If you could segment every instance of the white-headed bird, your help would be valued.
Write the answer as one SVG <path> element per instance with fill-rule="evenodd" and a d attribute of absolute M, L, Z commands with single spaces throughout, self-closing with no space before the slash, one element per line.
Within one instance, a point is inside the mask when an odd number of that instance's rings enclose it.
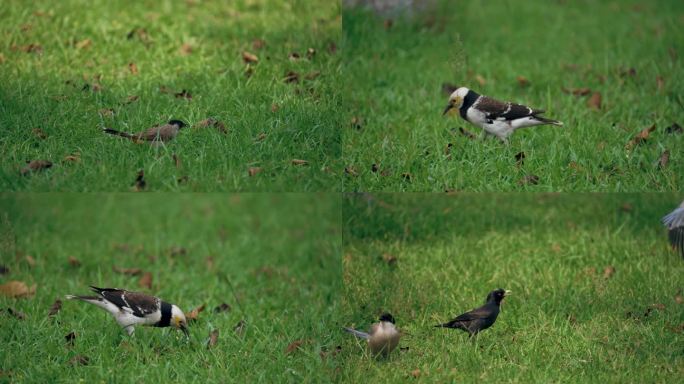
<path fill-rule="evenodd" d="M 381 355 L 386 357 L 398 346 L 401 335 L 395 326 L 395 319 L 390 313 L 383 313 L 379 318 L 379 322 L 371 325 L 369 333 L 364 332 L 349 328 L 342 328 L 346 331 L 359 338 L 366 340 L 369 348 L 373 356 Z"/>

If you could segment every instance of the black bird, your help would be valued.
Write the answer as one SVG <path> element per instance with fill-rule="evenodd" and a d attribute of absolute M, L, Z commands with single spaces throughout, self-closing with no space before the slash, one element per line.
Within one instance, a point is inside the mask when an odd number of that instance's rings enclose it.
<path fill-rule="evenodd" d="M 502 289 L 497 289 L 488 294 L 485 305 L 462 314 L 450 321 L 446 323 L 435 325 L 435 327 L 455 328 L 460 329 L 469 333 L 471 337 L 476 336 L 479 332 L 492 326 L 495 322 L 500 311 L 500 303 L 506 296 L 510 294 L 510 291 Z"/>

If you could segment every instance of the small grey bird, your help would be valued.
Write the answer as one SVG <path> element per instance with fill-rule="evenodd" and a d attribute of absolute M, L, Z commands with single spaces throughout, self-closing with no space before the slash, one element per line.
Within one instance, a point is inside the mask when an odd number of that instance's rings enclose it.
<path fill-rule="evenodd" d="M 673 249 L 680 252 L 684 259 L 684 201 L 679 206 L 662 219 L 663 224 L 668 228 L 668 233 L 669 241 Z"/>
<path fill-rule="evenodd" d="M 476 336 L 479 332 L 492 326 L 495 322 L 500 311 L 500 304 L 503 299 L 512 292 L 502 289 L 497 289 L 488 294 L 485 305 L 462 314 L 450 321 L 446 323 L 435 325 L 435 327 L 440 327 L 460 329 L 469 333 L 471 337 Z"/>
<path fill-rule="evenodd" d="M 183 121 L 177 120 L 170 120 L 168 123 L 149 128 L 149 129 L 136 133 L 132 133 L 124 132 L 108 128 L 104 128 L 103 131 L 108 134 L 124 137 L 136 143 L 144 142 L 148 142 L 151 144 L 156 146 L 173 140 L 178 134 L 181 129 L 187 126 Z"/>
<path fill-rule="evenodd" d="M 101 288 L 89 286 L 98 296 L 65 295 L 66 299 L 76 299 L 96 305 L 110 313 L 121 327 L 126 330 L 129 335 L 133 334 L 136 325 L 162 327 L 172 326 L 183 331 L 188 337 L 187 321 L 183 312 L 179 307 L 163 301 L 158 298 L 144 293 L 128 291 L 116 288 Z"/>
<path fill-rule="evenodd" d="M 373 356 L 383 355 L 385 357 L 389 355 L 397 346 L 401 337 L 400 333 L 395 326 L 395 319 L 390 313 L 383 313 L 379 318 L 379 322 L 371 325 L 369 334 L 367 333 L 350 328 L 345 327 L 344 330 L 359 338 L 366 340 L 369 348 Z"/>
<path fill-rule="evenodd" d="M 448 104 L 443 113 L 444 116 L 453 109 L 458 109 L 461 117 L 470 123 L 483 129 L 486 135 L 493 135 L 508 144 L 508 137 L 519 128 L 550 124 L 560 126 L 564 124 L 559 121 L 538 116 L 546 111 L 531 108 L 526 106 L 509 102 L 503 102 L 477 93 L 465 87 L 459 87 L 450 95 Z"/>

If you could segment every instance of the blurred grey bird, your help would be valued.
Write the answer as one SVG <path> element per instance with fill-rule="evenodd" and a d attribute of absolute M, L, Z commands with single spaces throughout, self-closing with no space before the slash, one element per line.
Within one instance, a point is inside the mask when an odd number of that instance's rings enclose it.
<path fill-rule="evenodd" d="M 148 142 L 151 144 L 156 146 L 173 140 L 178 134 L 181 129 L 187 126 L 183 121 L 177 120 L 170 120 L 168 123 L 149 128 L 149 129 L 136 133 L 129 133 L 108 128 L 104 128 L 103 131 L 108 134 L 123 137 L 137 143 L 144 142 Z"/>
<path fill-rule="evenodd" d="M 111 314 L 122 328 L 126 330 L 129 335 L 133 334 L 136 325 L 162 327 L 172 326 L 181 330 L 188 336 L 187 322 L 184 313 L 178 306 L 165 302 L 158 298 L 144 293 L 128 291 L 116 288 L 100 288 L 91 286 L 92 290 L 98 294 L 94 296 L 66 295 L 66 299 L 75 299 L 87 302 L 105 310 Z"/>
<path fill-rule="evenodd" d="M 551 125 L 562 126 L 563 122 L 538 116 L 545 112 L 544 110 L 534 109 L 527 106 L 508 102 L 503 102 L 486 96 L 480 95 L 466 87 L 459 87 L 450 95 L 448 104 L 443 113 L 444 116 L 453 109 L 457 109 L 461 117 L 470 123 L 483 129 L 486 135 L 493 135 L 508 144 L 508 138 L 516 129 L 541 125 Z"/>
<path fill-rule="evenodd" d="M 684 259 L 684 202 L 682 202 L 679 207 L 678 207 L 661 219 L 663 223 L 668 229 L 668 233 L 669 241 L 673 249 L 680 252 Z"/>
<path fill-rule="evenodd" d="M 366 340 L 369 348 L 373 356 L 381 355 L 385 357 L 389 355 L 398 345 L 401 335 L 395 326 L 395 319 L 390 313 L 383 313 L 379 318 L 379 322 L 371 325 L 369 334 L 368 333 L 345 327 L 344 330 L 359 338 Z"/>

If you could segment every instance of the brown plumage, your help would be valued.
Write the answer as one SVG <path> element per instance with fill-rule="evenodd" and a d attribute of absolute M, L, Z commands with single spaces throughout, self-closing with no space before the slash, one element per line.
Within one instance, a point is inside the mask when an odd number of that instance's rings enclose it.
<path fill-rule="evenodd" d="M 148 142 L 153 145 L 157 145 L 171 141 L 176 137 L 180 129 L 181 129 L 187 125 L 179 120 L 170 120 L 167 124 L 159 125 L 137 133 L 129 133 L 108 128 L 104 128 L 103 131 L 108 134 L 123 137 L 137 143 L 144 142 Z"/>

